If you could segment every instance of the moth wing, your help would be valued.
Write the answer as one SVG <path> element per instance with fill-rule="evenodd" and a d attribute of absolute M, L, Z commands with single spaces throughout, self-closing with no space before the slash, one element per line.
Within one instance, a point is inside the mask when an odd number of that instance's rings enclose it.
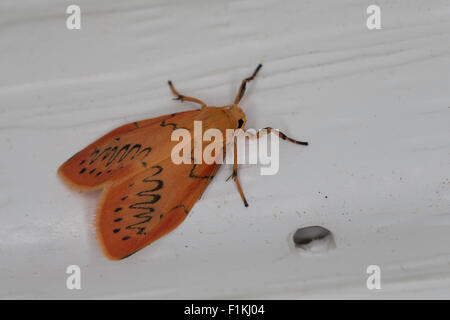
<path fill-rule="evenodd" d="M 58 170 L 58 174 L 69 186 L 80 191 L 89 191 L 101 188 L 108 182 L 116 181 L 136 172 L 143 170 L 148 166 L 162 158 L 167 157 L 168 147 L 167 141 L 170 141 L 171 132 L 177 127 L 176 123 L 185 121 L 196 115 L 197 110 L 193 110 L 127 124 L 113 130 L 89 145 L 61 165 Z"/>
<path fill-rule="evenodd" d="M 124 258 L 141 249 L 176 228 L 186 217 L 190 210 L 201 195 L 215 174 L 221 164 L 185 164 L 175 165 L 169 158 L 154 166 L 106 187 L 103 192 L 97 211 L 97 237 L 106 256 L 111 259 L 116 260 Z"/>

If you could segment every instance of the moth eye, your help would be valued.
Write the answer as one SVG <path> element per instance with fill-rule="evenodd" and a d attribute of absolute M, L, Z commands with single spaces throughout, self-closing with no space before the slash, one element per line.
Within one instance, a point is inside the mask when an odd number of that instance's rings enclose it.
<path fill-rule="evenodd" d="M 242 119 L 239 119 L 238 122 L 238 128 L 241 128 L 243 126 L 244 122 Z"/>

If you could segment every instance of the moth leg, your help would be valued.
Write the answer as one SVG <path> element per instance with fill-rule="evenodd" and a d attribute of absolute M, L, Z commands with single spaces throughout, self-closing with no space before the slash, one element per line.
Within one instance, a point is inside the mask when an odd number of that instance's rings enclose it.
<path fill-rule="evenodd" d="M 192 97 L 188 97 L 180 94 L 174 87 L 171 81 L 169 79 L 168 83 L 171 90 L 176 97 L 177 95 L 177 98 L 174 98 L 174 100 L 187 101 L 193 102 L 202 105 L 202 108 L 208 107 L 207 106 L 205 103 L 198 99 Z"/>
<path fill-rule="evenodd" d="M 245 207 L 248 207 L 248 203 L 246 199 L 239 181 L 237 173 L 238 172 L 237 153 L 237 143 L 235 138 L 234 145 L 234 155 L 233 172 L 231 176 L 236 183 L 237 188 L 241 197 L 243 202 L 244 202 Z M 228 177 L 227 181 L 229 179 Z"/>
<path fill-rule="evenodd" d="M 268 134 L 273 133 L 283 140 L 286 140 L 295 144 L 304 145 L 306 146 L 310 144 L 307 142 L 300 141 L 290 138 L 280 131 L 276 129 L 274 129 L 270 127 L 267 127 L 259 131 L 255 134 L 257 135 L 250 136 L 246 133 L 245 137 L 250 140 L 258 139 L 265 134 Z"/>
<path fill-rule="evenodd" d="M 235 99 L 234 104 L 238 104 L 242 98 L 245 92 L 246 88 L 246 84 L 255 78 L 255 77 L 261 68 L 263 64 L 259 64 L 251 76 L 244 79 L 241 84 L 239 91 Z"/>

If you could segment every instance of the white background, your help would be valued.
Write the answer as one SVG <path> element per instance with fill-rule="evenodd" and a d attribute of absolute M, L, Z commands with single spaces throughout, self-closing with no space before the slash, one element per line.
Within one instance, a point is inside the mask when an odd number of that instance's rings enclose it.
<path fill-rule="evenodd" d="M 450 298 L 450 169 L 450 3 L 446 0 L 363 1 L 359 0 L 286 1 L 272 0 L 215 1 L 111 1 L 3 0 L 0 5 L 0 138 L 2 151 L 0 159 L 0 298 L 376 298 Z M 247 115 L 247 128 L 275 127 L 298 139 L 310 141 L 308 148 L 280 142 L 280 172 L 273 176 L 260 176 L 258 166 L 243 165 L 239 175 L 250 205 L 245 209 L 233 182 L 225 182 L 232 168 L 224 166 L 180 228 L 124 261 L 112 262 L 103 257 L 94 235 L 94 213 L 99 193 L 80 194 L 64 186 L 55 173 L 59 165 L 93 140 L 124 123 L 195 108 L 192 104 L 174 101 L 165 81 L 172 79 L 179 90 L 217 106 L 231 103 L 242 78 L 250 74 L 259 62 L 265 64 L 256 81 L 252 82 L 241 104 Z M 317 254 L 293 249 L 289 237 L 298 227 L 320 225 L 332 230 L 337 248 Z M 69 31 L 66 27 L 66 6 L 75 3 L 82 8 L 82 30 Z M 369 31 L 366 26 L 366 6 L 376 3 L 382 8 L 382 30 Z M 82 290 L 66 290 L 66 268 L 73 263 L 82 267 Z M 366 268 L 373 263 L 382 269 L 382 290 L 366 289 Z"/>

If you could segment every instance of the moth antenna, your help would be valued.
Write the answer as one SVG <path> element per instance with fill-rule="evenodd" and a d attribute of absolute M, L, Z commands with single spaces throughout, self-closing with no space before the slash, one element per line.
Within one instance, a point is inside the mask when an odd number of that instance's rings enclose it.
<path fill-rule="evenodd" d="M 245 92 L 246 88 L 246 84 L 255 78 L 259 71 L 262 67 L 264 65 L 260 64 L 259 64 L 251 76 L 244 79 L 241 84 L 239 91 L 235 99 L 234 104 L 238 104 L 242 98 Z"/>

